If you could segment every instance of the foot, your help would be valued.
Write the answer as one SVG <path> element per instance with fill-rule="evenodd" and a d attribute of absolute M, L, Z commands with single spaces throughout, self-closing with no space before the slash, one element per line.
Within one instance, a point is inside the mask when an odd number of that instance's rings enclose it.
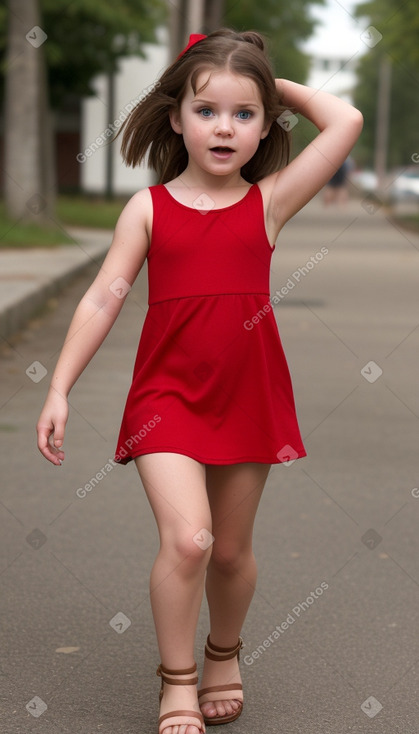
<path fill-rule="evenodd" d="M 241 709 L 243 704 L 242 696 L 239 690 L 235 691 L 235 686 L 241 683 L 241 679 L 237 655 L 234 658 L 220 662 L 205 657 L 203 673 L 200 689 L 221 686 L 225 690 L 228 685 L 231 689 L 231 695 L 237 694 L 239 698 L 234 698 L 227 695 L 224 699 L 222 691 L 204 694 L 205 702 L 201 702 L 200 707 L 202 713 L 205 719 L 215 719 L 233 715 Z"/>
<path fill-rule="evenodd" d="M 164 682 L 163 689 L 163 695 L 160 702 L 159 734 L 203 734 L 205 731 L 205 726 L 200 724 L 200 711 L 197 698 L 197 692 L 196 685 L 170 685 Z M 191 679 L 191 674 L 173 676 L 167 674 L 168 679 L 172 678 L 177 681 Z M 180 714 L 185 711 L 185 715 Z M 196 712 L 196 717 L 192 714 Z"/>
<path fill-rule="evenodd" d="M 160 730 L 159 734 L 202 734 L 202 730 L 194 726 L 188 726 L 183 725 L 181 726 L 174 726 L 166 727 Z"/>
<path fill-rule="evenodd" d="M 242 702 L 235 699 L 230 699 L 228 700 L 222 700 L 204 703 L 201 706 L 201 711 L 205 719 L 220 718 L 234 714 L 242 707 Z M 190 734 L 188 730 L 187 734 Z"/>

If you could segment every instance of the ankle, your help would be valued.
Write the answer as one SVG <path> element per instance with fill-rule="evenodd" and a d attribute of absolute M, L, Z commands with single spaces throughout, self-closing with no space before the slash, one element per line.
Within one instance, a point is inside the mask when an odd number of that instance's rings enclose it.
<path fill-rule="evenodd" d="M 194 661 L 191 666 L 181 669 L 177 669 L 169 668 L 162 663 L 160 663 L 157 669 L 157 675 L 164 677 L 160 674 L 164 674 L 164 676 L 179 678 L 190 676 L 196 673 L 197 669 L 197 665 L 195 661 Z"/>
<path fill-rule="evenodd" d="M 212 638 L 210 633 L 207 638 L 205 649 L 205 658 L 219 662 L 237 657 L 239 660 L 240 652 L 243 646 L 243 640 L 241 636 L 235 639 L 234 643 L 230 645 L 219 645 L 213 642 L 214 638 Z"/>
<path fill-rule="evenodd" d="M 166 668 L 161 662 L 159 665 L 156 672 L 157 676 L 161 677 L 163 682 L 173 685 L 192 685 L 196 684 L 198 679 L 197 672 L 197 666 L 194 661 L 194 664 L 188 668 L 178 669 L 172 669 Z"/>

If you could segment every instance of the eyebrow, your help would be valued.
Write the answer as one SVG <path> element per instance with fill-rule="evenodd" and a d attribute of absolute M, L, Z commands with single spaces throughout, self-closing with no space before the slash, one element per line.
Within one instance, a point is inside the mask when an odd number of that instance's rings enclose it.
<path fill-rule="evenodd" d="M 213 100 L 208 100 L 197 98 L 195 98 L 191 101 L 197 103 L 204 104 L 208 104 L 209 106 L 217 104 L 218 103 Z M 239 102 L 235 105 L 238 107 L 259 107 L 262 106 L 258 104 L 253 102 L 248 102 L 244 101 L 246 102 Z"/>

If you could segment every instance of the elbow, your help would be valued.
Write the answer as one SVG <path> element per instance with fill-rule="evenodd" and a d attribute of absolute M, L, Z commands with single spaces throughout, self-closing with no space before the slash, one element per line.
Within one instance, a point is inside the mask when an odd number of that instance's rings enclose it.
<path fill-rule="evenodd" d="M 125 281 L 121 284 L 117 281 L 109 285 L 102 282 L 98 283 L 94 282 L 85 294 L 81 302 L 86 304 L 87 308 L 92 309 L 96 311 L 100 311 L 108 316 L 114 321 L 121 309 L 125 300 L 125 297 L 129 291 L 129 288 Z"/>
<path fill-rule="evenodd" d="M 345 138 L 348 145 L 352 148 L 355 144 L 361 133 L 363 126 L 363 122 L 364 122 L 362 113 L 356 108 L 352 107 L 348 113 L 344 125 L 341 129 L 341 133 L 345 130 Z"/>
<path fill-rule="evenodd" d="M 358 136 L 361 132 L 363 127 L 364 121 L 363 115 L 362 114 L 360 110 L 354 107 L 352 108 L 351 123 L 355 131 L 358 132 Z"/>

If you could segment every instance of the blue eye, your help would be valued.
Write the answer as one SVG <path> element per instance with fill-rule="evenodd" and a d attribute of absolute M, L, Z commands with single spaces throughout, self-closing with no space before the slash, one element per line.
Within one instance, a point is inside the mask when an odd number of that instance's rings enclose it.
<path fill-rule="evenodd" d="M 204 117 L 210 117 L 212 113 L 211 109 L 209 108 L 203 108 L 199 110 L 199 113 Z"/>
<path fill-rule="evenodd" d="M 249 120 L 252 114 L 251 112 L 246 110 L 243 110 L 238 113 L 239 120 Z"/>

